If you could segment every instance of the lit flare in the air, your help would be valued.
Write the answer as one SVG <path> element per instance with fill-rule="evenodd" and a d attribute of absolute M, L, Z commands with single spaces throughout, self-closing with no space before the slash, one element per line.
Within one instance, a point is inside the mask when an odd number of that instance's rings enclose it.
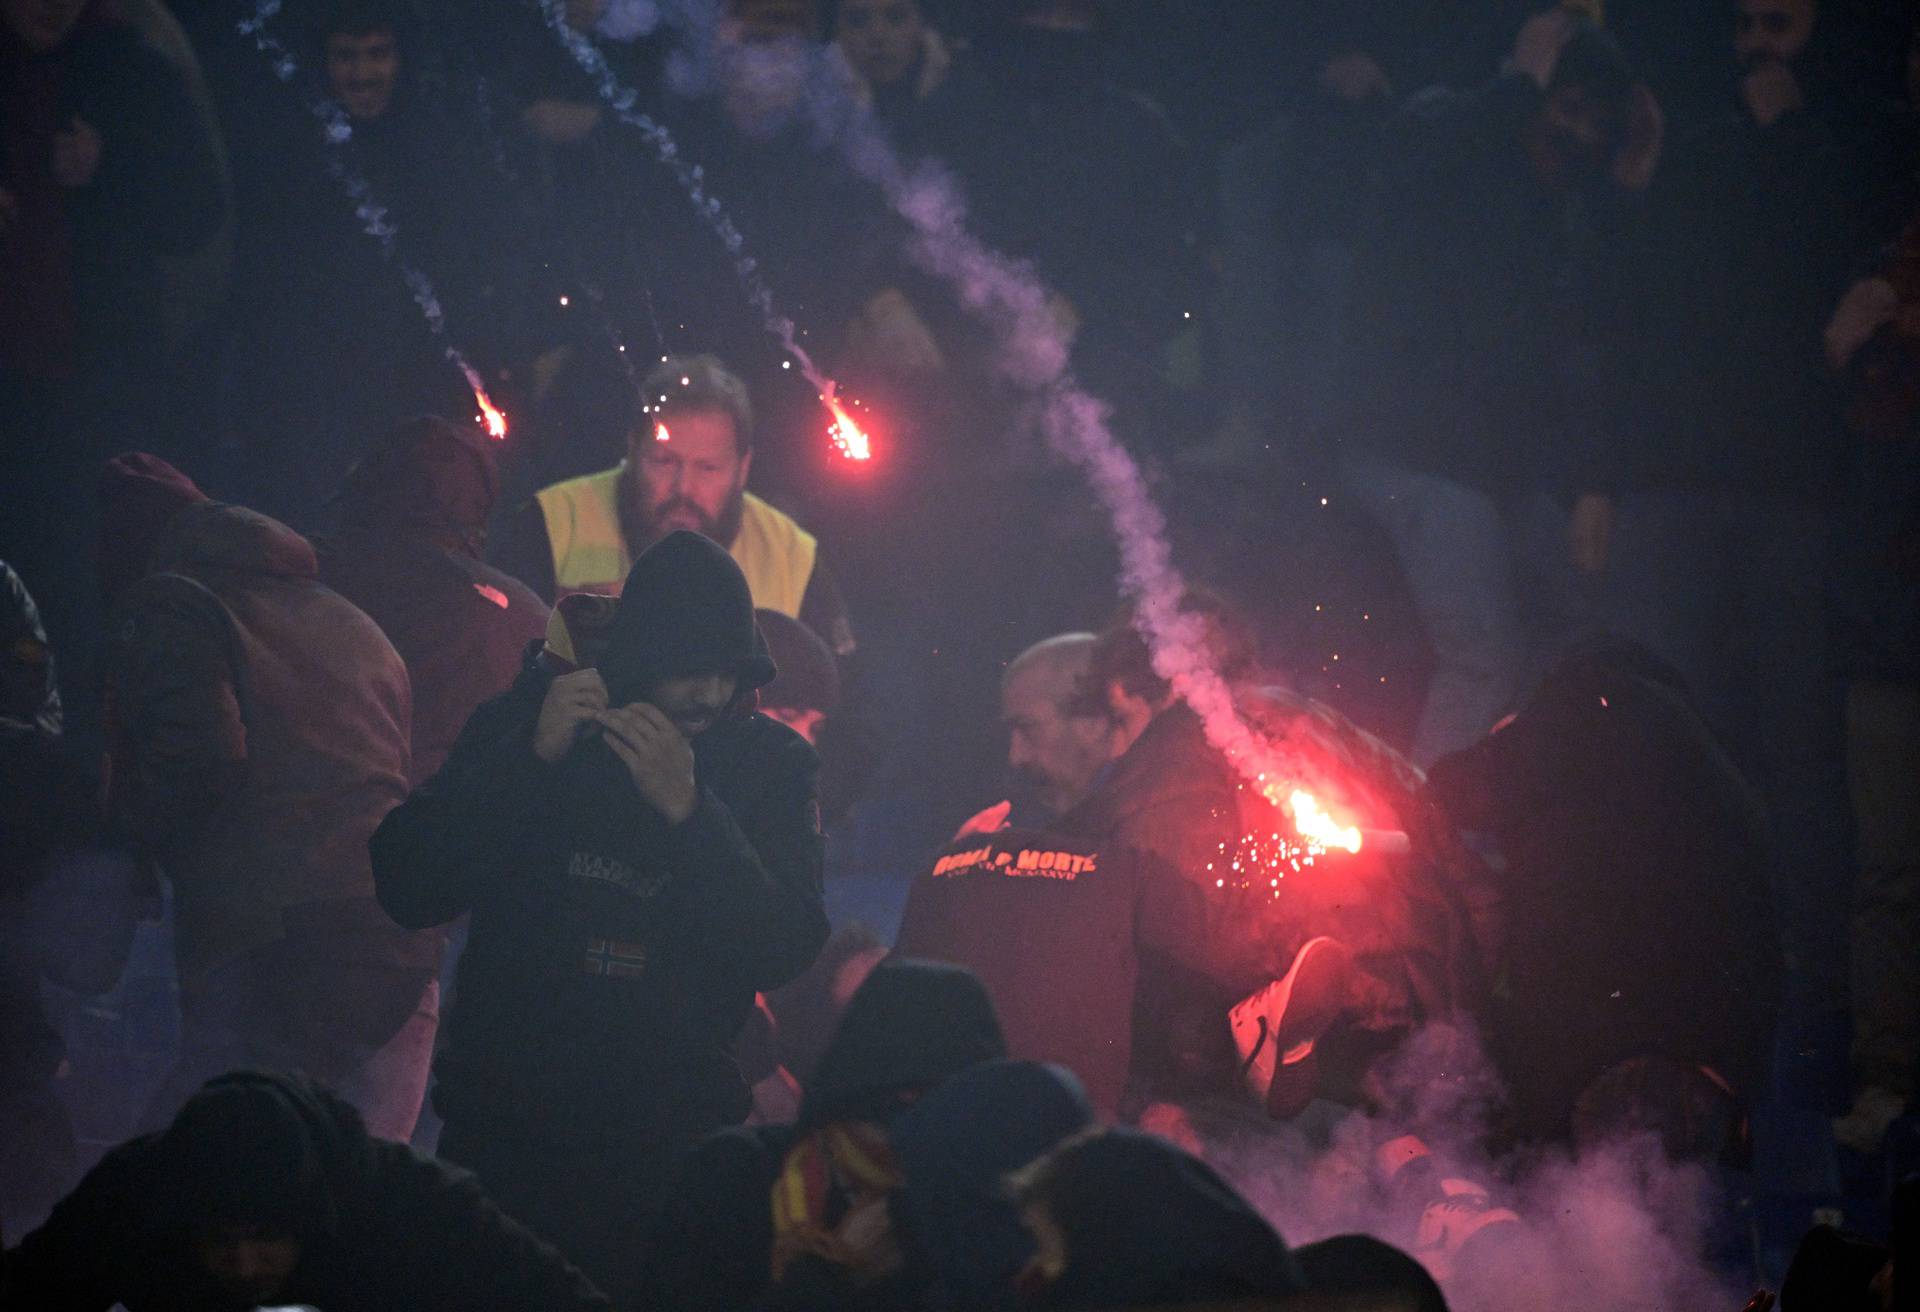
<path fill-rule="evenodd" d="M 872 458 L 871 439 L 866 432 L 837 400 L 835 385 L 830 379 L 822 389 L 821 400 L 832 416 L 833 421 L 827 433 L 841 455 L 850 460 L 864 462 Z"/>
<path fill-rule="evenodd" d="M 503 440 L 508 434 L 508 423 L 506 415 L 493 403 L 476 371 L 470 366 L 461 361 L 460 367 L 473 392 L 475 400 L 480 412 L 476 419 L 485 426 L 490 436 L 496 440 Z"/>

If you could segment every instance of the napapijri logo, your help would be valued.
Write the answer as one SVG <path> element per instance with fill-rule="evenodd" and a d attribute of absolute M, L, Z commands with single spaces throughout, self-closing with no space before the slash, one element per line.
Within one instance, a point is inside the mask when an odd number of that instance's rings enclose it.
<path fill-rule="evenodd" d="M 570 857 L 568 871 L 570 877 L 580 879 L 610 883 L 639 897 L 650 898 L 656 895 L 665 884 L 667 876 L 664 872 L 644 875 L 622 862 L 599 854 L 576 851 Z"/>

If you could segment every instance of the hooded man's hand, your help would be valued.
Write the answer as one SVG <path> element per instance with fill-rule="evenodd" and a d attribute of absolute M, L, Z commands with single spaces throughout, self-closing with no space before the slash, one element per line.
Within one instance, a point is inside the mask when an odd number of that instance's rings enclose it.
<path fill-rule="evenodd" d="M 627 766 L 640 793 L 672 824 L 679 824 L 690 816 L 697 801 L 694 757 L 690 743 L 663 712 L 648 703 L 635 703 L 628 706 L 600 711 L 594 717 L 605 729 L 605 741 Z"/>
<path fill-rule="evenodd" d="M 539 759 L 549 764 L 559 761 L 572 747 L 581 729 L 608 707 L 608 696 L 602 676 L 596 669 L 585 669 L 556 677 L 550 684 L 541 708 L 534 735 L 533 750 Z"/>

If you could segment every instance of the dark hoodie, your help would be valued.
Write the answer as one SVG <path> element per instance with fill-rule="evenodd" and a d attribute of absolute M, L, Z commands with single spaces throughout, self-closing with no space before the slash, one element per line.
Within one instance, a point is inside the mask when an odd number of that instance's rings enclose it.
<path fill-rule="evenodd" d="M 1273 1228 L 1205 1163 L 1155 1135 L 1114 1128 L 1064 1148 L 1038 1169 L 1040 1184 L 1026 1199 L 1044 1202 L 1066 1237 L 1067 1265 L 1062 1277 L 1047 1288 L 1039 1301 L 1046 1306 L 1119 1308 L 1267 1298 L 1302 1291 L 1306 1284 L 1296 1260 Z"/>
<path fill-rule="evenodd" d="M 342 531 L 316 542 L 322 580 L 376 620 L 406 664 L 413 691 L 411 784 L 417 784 L 436 773 L 474 708 L 512 685 L 528 645 L 544 633 L 549 608 L 522 583 L 478 559 L 478 544 L 498 496 L 498 475 L 489 440 L 475 427 L 422 416 L 396 427 L 355 469 L 341 495 Z"/>
<path fill-rule="evenodd" d="M 579 1272 L 489 1201 L 470 1176 L 368 1136 L 355 1110 L 303 1077 L 241 1072 L 212 1081 L 188 1103 L 166 1132 L 133 1140 L 110 1152 L 42 1226 L 6 1255 L 0 1276 L 0 1303 L 41 1312 L 101 1312 L 119 1302 L 131 1312 L 242 1312 L 258 1301 L 222 1290 L 197 1266 L 190 1243 L 194 1227 L 246 1225 L 299 1241 L 300 1261 L 273 1301 L 346 1312 L 477 1308 L 603 1309 L 608 1305 Z"/>
<path fill-rule="evenodd" d="M 683 1163 L 653 1238 L 655 1295 L 662 1308 L 717 1311 L 749 1307 L 770 1285 L 773 1242 L 771 1192 L 789 1148 L 803 1134 L 838 1121 L 890 1121 L 919 1092 L 973 1066 L 1004 1056 L 1005 1046 L 992 1006 L 978 980 L 961 968 L 895 958 L 880 964 L 853 996 L 809 1086 L 797 1125 L 725 1130 L 708 1138 Z"/>
<path fill-rule="evenodd" d="M 420 972 L 414 987 L 397 989 L 410 1011 L 437 963 L 438 940 L 399 930 L 377 907 L 366 843 L 381 819 L 406 793 L 410 693 L 402 661 L 371 620 L 318 581 L 315 557 L 306 540 L 277 521 L 236 506 L 199 499 L 170 515 L 143 562 L 145 576 L 122 592 L 112 612 L 107 675 L 110 817 L 159 860 L 174 886 L 180 980 L 187 993 L 211 970 L 244 954 L 291 940 L 337 943 L 338 952 Z"/>
<path fill-rule="evenodd" d="M 603 1144 L 710 1130 L 745 1116 L 749 1097 L 729 1050 L 759 991 L 778 986 L 804 970 L 829 933 L 821 901 L 822 840 L 812 791 L 817 758 L 797 734 L 750 710 L 752 693 L 775 673 L 753 622 L 745 580 L 724 550 L 693 533 L 675 533 L 642 555 L 629 575 L 598 664 L 614 705 L 628 704 L 659 677 L 721 670 L 738 674 L 741 689 L 729 711 L 693 741 L 698 800 L 690 817 L 673 826 L 646 802 L 605 741 L 587 733 L 564 759 L 549 766 L 532 753 L 533 734 L 552 675 L 547 663 L 532 659 L 512 689 L 475 711 L 441 771 L 384 821 L 370 844 L 381 901 L 401 924 L 429 927 L 471 910 L 472 924 L 438 1072 L 436 1104 L 452 1129 L 546 1143 Z"/>
<path fill-rule="evenodd" d="M 1006 1301 L 1034 1248 L 1006 1178 L 1093 1123 L 1095 1113 L 1080 1082 L 1064 1068 L 1025 1061 L 998 1061 L 981 1064 L 950 1079 L 898 1118 L 891 1140 L 906 1183 L 893 1211 L 914 1261 L 925 1269 L 933 1305 L 976 1309 Z"/>
<path fill-rule="evenodd" d="M 1528 1136 L 1565 1135 L 1574 1097 L 1609 1065 L 1652 1052 L 1686 1063 L 1707 1063 L 1743 1095 L 1754 1092 L 1765 1073 L 1781 966 L 1766 883 L 1773 858 L 1765 815 L 1749 787 L 1659 662 L 1632 646 L 1604 645 L 1575 652 L 1555 667 L 1509 727 L 1434 765 L 1428 792 L 1456 826 L 1492 834 L 1506 862 L 1500 882 L 1508 935 L 1487 1037 L 1509 1087 L 1517 1131 Z"/>

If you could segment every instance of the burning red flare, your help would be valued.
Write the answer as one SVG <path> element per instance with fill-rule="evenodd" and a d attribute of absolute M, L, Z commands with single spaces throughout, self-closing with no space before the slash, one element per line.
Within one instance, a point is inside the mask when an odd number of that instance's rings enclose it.
<path fill-rule="evenodd" d="M 471 389 L 480 412 L 475 421 L 483 424 L 492 438 L 502 441 L 508 434 L 508 423 L 506 415 L 493 403 L 476 371 L 463 361 L 456 360 Z"/>
<path fill-rule="evenodd" d="M 1328 850 L 1339 848 L 1351 853 L 1359 853 L 1362 843 L 1362 833 L 1357 827 L 1340 825 L 1323 809 L 1313 794 L 1301 789 L 1294 789 L 1289 800 L 1289 808 L 1296 830 L 1308 842 Z"/>
<path fill-rule="evenodd" d="M 835 384 L 829 380 L 821 392 L 821 399 L 834 419 L 827 433 L 840 454 L 850 460 L 863 462 L 872 459 L 871 438 L 837 400 Z"/>
<path fill-rule="evenodd" d="M 483 389 L 476 389 L 475 398 L 481 412 L 478 417 L 485 425 L 490 436 L 497 440 L 505 439 L 508 431 L 508 422 L 504 412 L 497 408 Z"/>

